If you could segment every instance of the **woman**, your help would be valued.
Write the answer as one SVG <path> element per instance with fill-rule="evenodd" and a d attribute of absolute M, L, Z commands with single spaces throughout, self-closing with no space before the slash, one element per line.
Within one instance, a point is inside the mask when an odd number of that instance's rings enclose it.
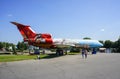
<path fill-rule="evenodd" d="M 83 47 L 82 52 L 82 58 L 84 58 L 85 50 Z"/>
<path fill-rule="evenodd" d="M 84 54 L 85 54 L 85 58 L 87 58 L 88 51 L 86 50 L 88 49 L 83 50 L 85 51 Z"/>

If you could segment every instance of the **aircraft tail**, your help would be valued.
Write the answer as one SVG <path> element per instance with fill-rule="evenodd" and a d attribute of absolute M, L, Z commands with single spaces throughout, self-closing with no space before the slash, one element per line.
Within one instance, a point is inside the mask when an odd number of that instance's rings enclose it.
<path fill-rule="evenodd" d="M 37 35 L 36 34 L 30 27 L 30 26 L 25 25 L 15 22 L 10 22 L 15 25 L 16 25 L 22 36 L 23 36 L 24 40 L 26 39 L 27 40 L 29 38 L 33 38 Z"/>

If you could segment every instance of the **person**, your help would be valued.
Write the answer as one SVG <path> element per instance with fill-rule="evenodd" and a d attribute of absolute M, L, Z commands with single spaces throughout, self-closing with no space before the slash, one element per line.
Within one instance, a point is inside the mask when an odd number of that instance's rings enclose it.
<path fill-rule="evenodd" d="M 83 47 L 82 52 L 82 58 L 84 58 L 85 51 Z"/>
<path fill-rule="evenodd" d="M 40 59 L 40 55 L 37 55 L 37 59 Z"/>
<path fill-rule="evenodd" d="M 86 60 L 88 52 L 86 48 L 84 51 L 85 57 Z"/>

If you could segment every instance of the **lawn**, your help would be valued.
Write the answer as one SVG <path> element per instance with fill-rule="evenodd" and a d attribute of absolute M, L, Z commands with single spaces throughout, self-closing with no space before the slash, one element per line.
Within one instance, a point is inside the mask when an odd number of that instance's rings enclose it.
<path fill-rule="evenodd" d="M 80 54 L 80 52 L 69 52 L 68 55 L 75 55 Z"/>
<path fill-rule="evenodd" d="M 18 61 L 24 60 L 37 59 L 37 55 L 0 55 L 0 62 L 5 62 Z M 41 53 L 40 58 L 41 59 L 48 59 L 58 57 L 56 54 L 44 54 L 42 55 Z M 68 55 L 75 55 L 80 53 L 68 53 Z"/>
<path fill-rule="evenodd" d="M 0 62 L 6 62 L 15 61 L 26 60 L 33 59 L 37 59 L 37 55 L 0 55 Z M 47 56 L 48 55 L 41 55 L 40 58 L 43 58 Z"/>

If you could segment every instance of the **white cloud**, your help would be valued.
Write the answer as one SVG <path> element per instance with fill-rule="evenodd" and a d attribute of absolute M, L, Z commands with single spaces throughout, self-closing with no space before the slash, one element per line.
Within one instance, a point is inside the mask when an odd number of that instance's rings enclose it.
<path fill-rule="evenodd" d="M 105 29 L 101 29 L 100 31 L 105 31 Z"/>

